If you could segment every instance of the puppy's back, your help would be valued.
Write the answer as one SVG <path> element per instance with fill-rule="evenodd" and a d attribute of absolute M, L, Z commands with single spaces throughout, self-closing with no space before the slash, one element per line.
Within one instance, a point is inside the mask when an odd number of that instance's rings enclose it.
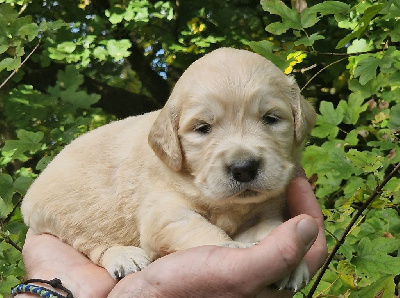
<path fill-rule="evenodd" d="M 135 199 L 141 197 L 134 194 L 144 192 L 135 182 L 139 179 L 138 175 L 145 175 L 143 160 L 155 159 L 150 157 L 153 153 L 147 143 L 147 136 L 151 126 L 159 112 L 154 112 L 136 117 L 132 117 L 103 126 L 76 139 L 62 150 L 35 181 L 29 189 L 23 201 L 21 208 L 25 223 L 36 233 L 47 233 L 55 235 L 83 252 L 91 250 L 90 246 L 102 241 L 113 242 L 111 235 L 118 235 L 117 239 L 123 239 L 128 242 L 137 241 L 138 235 L 132 235 L 132 229 L 129 234 L 125 226 L 134 223 L 134 211 L 140 202 Z M 88 243 L 87 239 L 92 239 L 93 243 Z M 132 156 L 137 156 L 136 160 L 132 160 Z"/>

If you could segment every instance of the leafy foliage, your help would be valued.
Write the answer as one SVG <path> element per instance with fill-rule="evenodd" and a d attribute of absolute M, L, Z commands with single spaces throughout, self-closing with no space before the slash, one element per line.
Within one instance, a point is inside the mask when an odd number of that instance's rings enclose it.
<path fill-rule="evenodd" d="M 269 58 L 271 54 L 279 57 L 275 60 L 285 61 L 289 52 L 296 51 L 307 56 L 295 65 L 308 80 L 303 92 L 316 102 L 319 113 L 309 146 L 305 148 L 303 163 L 307 174 L 311 176 L 324 214 L 329 248 L 340 247 L 316 287 L 309 293 L 312 283 L 303 293 L 320 297 L 325 295 L 359 297 L 393 296 L 395 287 L 395 276 L 400 273 L 399 260 L 399 176 L 398 171 L 377 198 L 368 207 L 346 236 L 343 243 L 339 243 L 343 232 L 366 201 L 400 160 L 399 137 L 400 128 L 398 122 L 400 101 L 398 96 L 400 71 L 398 43 L 398 34 L 390 35 L 394 27 L 398 27 L 400 1 L 373 1 L 353 2 L 325 1 L 300 10 L 295 6 L 289 7 L 279 0 L 261 1 L 265 10 L 280 17 L 280 21 L 267 25 L 266 30 L 277 36 L 287 33 L 283 38 L 274 37 L 266 46 L 265 42 L 251 43 L 252 48 Z M 318 68 L 317 75 L 332 78 L 330 83 L 326 80 L 321 84 L 316 77 L 306 74 L 313 63 Z M 315 88 L 320 88 L 325 94 L 313 95 Z M 281 62 L 280 66 L 283 70 L 287 65 Z M 333 34 L 332 29 L 336 30 L 342 34 Z M 297 4 L 304 1 L 291 1 Z"/>
<path fill-rule="evenodd" d="M 328 244 L 332 257 L 321 272 L 299 296 L 389 297 L 398 296 L 400 231 L 400 179 L 398 171 L 391 172 L 400 162 L 399 142 L 400 122 L 400 0 L 339 1 L 297 0 L 288 1 L 272 0 L 181 1 L 117 0 L 92 1 L 88 0 L 56 1 L 0 0 L 0 255 L 0 295 L 8 296 L 9 288 L 23 278 L 24 271 L 20 252 L 26 231 L 20 214 L 19 205 L 29 185 L 63 147 L 79 135 L 114 119 L 150 111 L 163 105 L 177 79 L 188 65 L 202 54 L 222 46 L 250 48 L 271 60 L 286 73 L 293 75 L 303 88 L 303 93 L 320 112 L 303 156 L 303 165 L 312 183 L 324 214 Z"/>

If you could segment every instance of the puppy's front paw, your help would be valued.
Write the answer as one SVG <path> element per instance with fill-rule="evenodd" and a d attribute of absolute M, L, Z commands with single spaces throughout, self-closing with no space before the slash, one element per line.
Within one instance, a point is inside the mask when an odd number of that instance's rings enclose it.
<path fill-rule="evenodd" d="M 304 287 L 309 281 L 309 273 L 308 268 L 304 260 L 302 260 L 298 267 L 288 276 L 282 280 L 276 283 L 280 290 L 281 289 L 288 289 L 296 292 L 297 291 Z"/>
<path fill-rule="evenodd" d="M 151 259 L 147 255 L 144 250 L 138 247 L 130 246 L 115 246 L 107 249 L 104 253 L 101 260 L 101 265 L 109 272 L 111 276 L 118 280 L 131 273 L 137 272 L 141 270 L 151 263 Z"/>
<path fill-rule="evenodd" d="M 228 241 L 218 245 L 223 247 L 238 248 L 248 248 L 253 246 L 257 244 L 255 243 L 250 243 L 235 241 Z"/>

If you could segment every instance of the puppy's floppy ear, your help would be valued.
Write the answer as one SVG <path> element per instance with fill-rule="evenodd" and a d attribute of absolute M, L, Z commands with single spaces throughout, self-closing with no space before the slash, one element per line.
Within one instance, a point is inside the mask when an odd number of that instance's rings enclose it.
<path fill-rule="evenodd" d="M 148 143 L 158 157 L 167 165 L 172 169 L 176 171 L 180 170 L 182 166 L 182 153 L 178 133 L 179 111 L 172 105 L 167 103 L 167 104 L 161 111 L 150 130 L 148 137 Z"/>
<path fill-rule="evenodd" d="M 295 132 L 294 130 L 296 143 L 299 147 L 313 127 L 315 123 L 316 119 L 316 113 L 312 105 L 308 101 L 304 99 L 300 92 L 300 90 L 294 78 L 288 77 L 291 81 L 290 92 L 290 97 L 292 109 L 294 120 Z"/>

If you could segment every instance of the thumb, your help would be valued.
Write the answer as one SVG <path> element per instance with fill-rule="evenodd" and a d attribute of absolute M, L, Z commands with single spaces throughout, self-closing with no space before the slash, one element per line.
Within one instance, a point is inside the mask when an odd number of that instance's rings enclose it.
<path fill-rule="evenodd" d="M 257 245 L 248 250 L 242 258 L 251 266 L 247 266 L 250 275 L 255 277 L 252 280 L 255 288 L 263 287 L 274 283 L 288 276 L 300 263 L 302 259 L 315 240 L 318 234 L 318 226 L 316 221 L 311 217 L 307 215 L 300 215 L 287 221 L 276 228 L 263 240 Z"/>

